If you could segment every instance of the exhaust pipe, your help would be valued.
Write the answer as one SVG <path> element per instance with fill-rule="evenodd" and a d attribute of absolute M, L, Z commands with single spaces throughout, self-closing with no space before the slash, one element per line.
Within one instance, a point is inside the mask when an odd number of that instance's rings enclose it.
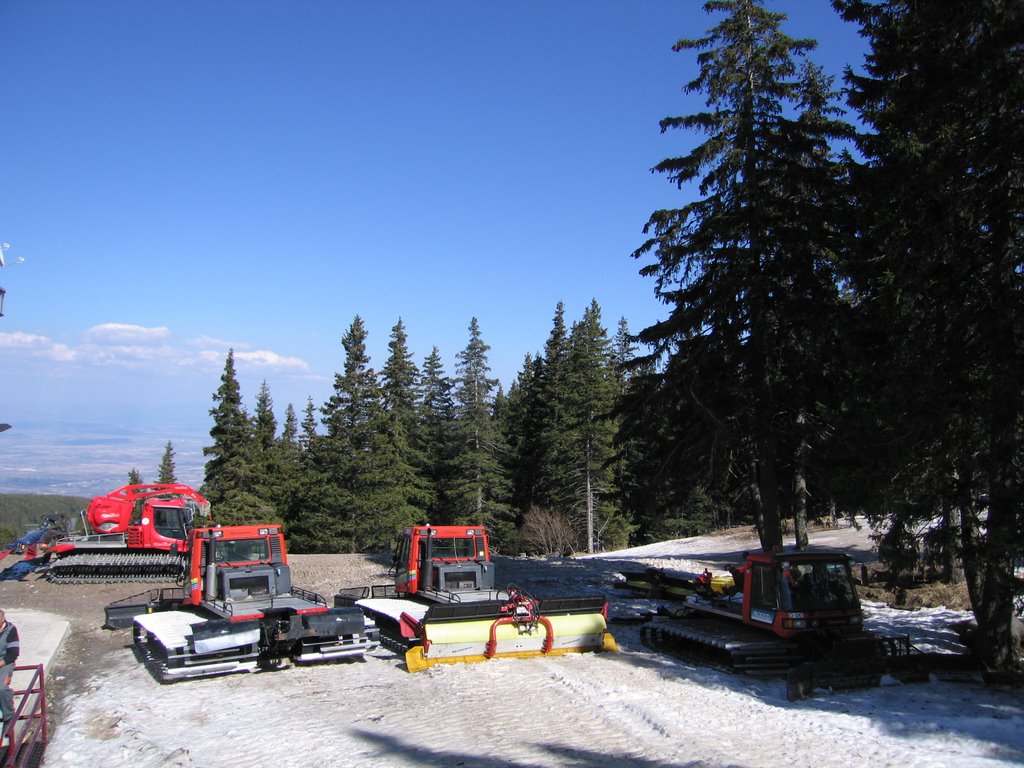
<path fill-rule="evenodd" d="M 427 534 L 425 548 L 425 558 L 423 579 L 424 581 L 423 587 L 428 590 L 435 588 L 433 573 L 433 537 L 429 525 L 427 527 Z"/>
<path fill-rule="evenodd" d="M 204 600 L 209 601 L 213 601 L 216 596 L 216 565 L 215 561 L 216 547 L 216 539 L 211 535 L 207 543 L 207 557 L 206 570 L 204 580 Z"/>

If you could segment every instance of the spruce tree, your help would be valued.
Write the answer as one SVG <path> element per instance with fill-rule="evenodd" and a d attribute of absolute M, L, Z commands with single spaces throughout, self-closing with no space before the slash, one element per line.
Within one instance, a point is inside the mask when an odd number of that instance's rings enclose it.
<path fill-rule="evenodd" d="M 614 504 L 616 493 L 611 463 L 614 452 L 613 441 L 618 425 L 613 411 L 620 392 L 611 343 L 602 324 L 600 308 L 595 299 L 585 311 L 581 320 L 573 325 L 570 336 L 565 378 L 566 428 L 571 444 L 569 486 L 564 492 L 572 498 L 571 509 L 576 520 L 587 552 L 591 553 L 606 541 L 616 547 L 626 546 L 630 526 Z"/>
<path fill-rule="evenodd" d="M 500 459 L 503 449 L 503 442 L 497 428 L 493 413 L 494 395 L 497 381 L 488 376 L 490 369 L 486 353 L 490 348 L 482 339 L 477 319 L 473 317 L 469 327 L 470 339 L 465 349 L 458 354 L 455 394 L 455 427 L 457 440 L 453 460 L 453 482 L 451 501 L 454 522 L 465 524 L 483 524 L 489 528 L 497 545 L 511 546 L 514 541 L 514 519 L 506 500 L 508 490 Z"/>
<path fill-rule="evenodd" d="M 452 509 L 453 464 L 456 442 L 454 423 L 455 406 L 452 394 L 453 382 L 445 373 L 439 350 L 436 345 L 424 360 L 422 379 L 422 396 L 419 406 L 419 422 L 417 447 L 423 457 L 425 477 L 431 492 L 428 498 L 427 520 L 437 524 L 448 524 L 456 519 Z"/>
<path fill-rule="evenodd" d="M 350 543 L 337 514 L 337 508 L 333 505 L 339 493 L 324 466 L 326 438 L 318 433 L 318 409 L 310 396 L 303 411 L 300 431 L 297 436 L 295 474 L 287 485 L 286 503 L 281 507 L 290 551 L 297 553 L 328 553 L 344 551 Z"/>
<path fill-rule="evenodd" d="M 518 525 L 522 524 L 527 514 L 534 510 L 539 510 L 538 486 L 543 454 L 541 447 L 541 413 L 538 381 L 541 377 L 542 357 L 526 354 L 521 370 L 509 390 L 499 426 L 508 448 L 507 472 L 511 485 L 510 502 L 516 511 Z M 557 514 L 545 508 L 545 514 Z"/>
<path fill-rule="evenodd" d="M 1020 277 L 1024 269 L 1024 110 L 1024 6 L 1017 0 L 980 0 L 968 3 L 836 0 L 846 19 L 859 23 L 871 46 L 864 74 L 849 73 L 850 100 L 869 128 L 857 141 L 864 160 L 852 168 L 856 192 L 863 205 L 859 246 L 851 271 L 877 366 L 864 370 L 860 416 L 877 450 L 867 456 L 877 469 L 876 504 L 890 528 L 881 550 L 890 560 L 908 562 L 927 546 L 942 554 L 947 571 L 961 555 L 986 665 L 1003 670 L 1018 664 L 1012 633 L 1015 591 L 1014 560 L 1024 549 L 1024 403 L 1020 362 L 1024 355 L 1024 297 Z M 930 527 L 932 539 L 923 543 L 912 532 Z"/>
<path fill-rule="evenodd" d="M 334 392 L 322 410 L 327 433 L 319 444 L 320 468 L 330 488 L 330 500 L 336 512 L 328 523 L 336 540 L 343 543 L 348 551 L 369 551 L 383 549 L 399 528 L 421 517 L 421 512 L 408 498 L 416 492 L 409 465 L 403 463 L 389 425 L 376 372 L 370 367 L 366 347 L 367 332 L 361 318 L 357 315 L 342 341 L 346 354 L 343 374 L 336 375 Z"/>
<path fill-rule="evenodd" d="M 205 466 L 205 481 L 201 492 L 208 499 L 218 522 L 225 522 L 246 517 L 245 503 L 251 499 L 254 481 L 252 458 L 253 439 L 251 422 L 243 406 L 241 393 L 235 370 L 233 350 L 228 351 L 220 386 L 213 396 L 215 405 L 210 412 L 214 422 L 210 432 L 214 444 L 203 448 L 203 454 L 209 458 Z"/>
<path fill-rule="evenodd" d="M 304 416 L 301 425 L 302 431 L 298 438 L 300 446 L 307 451 L 317 435 L 317 429 L 318 423 L 316 407 L 313 401 L 312 397 L 308 397 L 307 403 L 303 412 Z"/>
<path fill-rule="evenodd" d="M 426 459 L 421 449 L 420 427 L 418 408 L 419 390 L 419 373 L 408 348 L 407 337 L 403 323 L 400 319 L 393 328 L 388 346 L 390 354 L 381 371 L 381 392 L 386 453 L 382 457 L 381 477 L 382 504 L 384 511 L 378 544 L 382 545 L 408 525 L 426 522 L 427 512 L 433 502 L 431 490 L 424 476 Z"/>
<path fill-rule="evenodd" d="M 175 474 L 174 452 L 172 442 L 168 441 L 165 448 L 158 471 L 158 475 L 157 482 L 163 484 L 171 484 L 177 482 Z"/>
<path fill-rule="evenodd" d="M 253 416 L 253 455 L 252 460 L 256 473 L 253 492 L 268 507 L 276 511 L 277 502 L 281 495 L 281 455 L 277 438 L 277 422 L 273 409 L 273 401 L 268 384 L 264 379 L 257 394 Z"/>
<path fill-rule="evenodd" d="M 680 188 L 696 181 L 701 197 L 679 209 L 655 211 L 644 230 L 651 236 L 633 256 L 656 256 L 640 272 L 656 279 L 656 295 L 670 307 L 669 318 L 641 331 L 638 339 L 651 345 L 652 353 L 635 361 L 638 366 L 655 366 L 630 412 L 637 431 L 656 423 L 653 407 L 678 414 L 665 425 L 671 432 L 660 436 L 662 467 L 702 467 L 706 478 L 746 477 L 748 507 L 754 512 L 763 548 L 782 547 L 781 523 L 798 444 L 807 437 L 800 421 L 816 416 L 817 398 L 824 387 L 809 374 L 825 369 L 821 340 L 830 338 L 839 299 L 834 269 L 843 199 L 840 172 L 829 144 L 850 134 L 847 126 L 836 119 L 830 82 L 805 58 L 815 42 L 794 39 L 781 32 L 782 14 L 770 13 L 756 0 L 710 0 L 704 10 L 724 15 L 704 38 L 676 42 L 675 51 L 698 51 L 699 73 L 685 91 L 705 94 L 708 111 L 661 120 L 662 131 L 679 128 L 709 136 L 685 156 L 666 159 L 653 168 Z M 677 499 L 682 504 L 697 485 L 692 483 Z"/>
<path fill-rule="evenodd" d="M 551 332 L 548 337 L 533 386 L 533 413 L 529 416 L 536 430 L 533 440 L 532 452 L 536 470 L 536 483 L 532 504 L 557 514 L 568 515 L 576 498 L 573 488 L 575 481 L 574 458 L 577 450 L 570 432 L 570 416 L 568 402 L 570 383 L 568 373 L 570 347 L 568 330 L 565 321 L 564 305 L 561 301 L 557 304 Z"/>

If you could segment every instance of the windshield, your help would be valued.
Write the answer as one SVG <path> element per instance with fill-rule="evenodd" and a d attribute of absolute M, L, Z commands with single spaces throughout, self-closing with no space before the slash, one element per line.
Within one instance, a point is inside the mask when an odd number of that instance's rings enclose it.
<path fill-rule="evenodd" d="M 438 537 L 432 539 L 431 548 L 431 555 L 433 559 L 440 559 L 451 560 L 455 559 L 464 560 L 472 560 L 475 556 L 475 539 L 469 538 L 454 538 Z"/>
<path fill-rule="evenodd" d="M 856 607 L 858 603 L 854 586 L 844 563 L 836 562 L 795 563 L 783 562 L 781 566 L 782 574 L 780 581 L 780 596 L 782 609 L 800 611 L 843 610 Z"/>
<path fill-rule="evenodd" d="M 260 539 L 238 540 L 217 540 L 215 544 L 215 562 L 253 562 L 269 560 L 269 552 L 267 539 Z"/>
<path fill-rule="evenodd" d="M 182 520 L 182 511 L 179 507 L 171 506 L 154 506 L 151 510 L 154 529 L 156 533 L 167 538 L 184 539 L 187 535 L 187 529 Z"/>

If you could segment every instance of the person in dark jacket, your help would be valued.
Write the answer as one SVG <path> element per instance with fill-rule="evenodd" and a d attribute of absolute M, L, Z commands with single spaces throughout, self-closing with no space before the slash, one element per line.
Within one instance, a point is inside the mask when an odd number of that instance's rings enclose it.
<path fill-rule="evenodd" d="M 20 640 L 17 628 L 11 623 L 6 620 L 5 612 L 0 608 L 0 710 L 3 720 L 3 736 L 7 735 L 7 727 L 15 712 L 14 703 L 14 693 L 11 683 L 20 649 Z"/>

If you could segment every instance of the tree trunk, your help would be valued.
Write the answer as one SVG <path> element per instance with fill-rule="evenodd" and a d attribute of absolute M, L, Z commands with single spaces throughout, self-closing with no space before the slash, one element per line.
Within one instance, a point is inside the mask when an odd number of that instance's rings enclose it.
<path fill-rule="evenodd" d="M 757 476 L 763 524 L 763 531 L 761 542 L 763 550 L 767 552 L 780 551 L 783 547 L 783 536 L 779 511 L 778 480 L 776 462 L 776 441 L 773 435 L 762 435 L 758 442 L 759 456 Z"/>
<path fill-rule="evenodd" d="M 1019 512 L 1021 489 L 1018 466 L 1018 431 L 1021 419 L 1022 399 L 1017 358 L 1020 349 L 1013 316 L 996 315 L 992 317 L 993 327 L 990 337 L 990 375 L 988 393 L 988 452 L 985 469 L 989 500 L 982 551 L 981 602 L 973 604 L 982 642 L 982 659 L 989 667 L 999 670 L 1012 669 L 1018 662 L 1013 636 L 1014 592 L 1013 560 L 1019 555 L 1022 544 L 1019 523 Z M 1019 278 L 1013 268 L 1001 270 L 994 301 L 996 307 L 1013 307 Z M 1009 238 L 996 241 L 1008 243 L 1005 253 L 1013 253 Z"/>
<path fill-rule="evenodd" d="M 585 501 L 586 505 L 587 550 L 588 554 L 593 554 L 595 550 L 594 545 L 594 503 L 592 481 L 592 470 L 591 466 L 592 444 L 589 436 L 588 436 L 585 449 L 586 457 L 586 490 L 585 488 L 586 497 Z"/>
<path fill-rule="evenodd" d="M 797 417 L 797 427 L 801 434 L 795 457 L 793 515 L 794 523 L 795 543 L 798 550 L 808 549 L 809 541 L 807 529 L 807 487 L 805 473 L 806 456 L 809 449 L 807 442 L 802 433 L 806 422 L 805 414 L 801 411 Z"/>
<path fill-rule="evenodd" d="M 763 549 L 765 540 L 765 533 L 764 518 L 759 486 L 757 475 L 757 460 L 751 457 L 749 489 L 754 512 L 755 524 L 759 539 Z"/>

